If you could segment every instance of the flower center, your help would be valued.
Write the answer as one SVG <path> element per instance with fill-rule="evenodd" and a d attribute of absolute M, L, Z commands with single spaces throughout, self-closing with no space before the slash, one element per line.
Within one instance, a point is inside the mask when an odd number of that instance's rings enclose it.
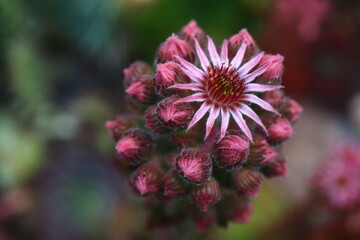
<path fill-rule="evenodd" d="M 208 93 L 212 100 L 218 103 L 223 104 L 230 104 L 235 102 L 239 100 L 241 96 L 244 91 L 244 80 L 240 79 L 240 77 L 235 68 L 233 68 L 230 63 L 226 68 L 223 63 L 221 67 L 213 66 L 208 65 Z"/>

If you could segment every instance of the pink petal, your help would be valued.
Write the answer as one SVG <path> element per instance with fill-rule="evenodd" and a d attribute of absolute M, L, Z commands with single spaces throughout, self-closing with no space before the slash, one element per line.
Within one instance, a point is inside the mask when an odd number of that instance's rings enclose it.
<path fill-rule="evenodd" d="M 229 60 L 228 59 L 228 41 L 226 40 L 224 40 L 222 45 L 221 52 L 221 60 L 223 64 L 224 62 L 224 65 L 228 65 Z"/>
<path fill-rule="evenodd" d="M 231 110 L 232 115 L 234 119 L 240 128 L 245 134 L 252 143 L 253 141 L 251 132 L 242 116 L 242 115 L 239 111 L 235 110 Z"/>
<path fill-rule="evenodd" d="M 212 39 L 208 35 L 208 49 L 209 53 L 212 63 L 216 66 L 221 66 L 221 61 L 219 55 L 217 51 L 214 43 Z"/>
<path fill-rule="evenodd" d="M 173 88 L 186 90 L 199 91 L 203 91 L 203 86 L 195 83 L 192 83 L 188 84 L 175 84 L 167 88 L 169 89 Z"/>
<path fill-rule="evenodd" d="M 263 128 L 263 129 L 268 136 L 267 130 L 258 116 L 248 105 L 240 103 L 239 110 L 241 113 L 247 116 L 254 121 Z"/>
<path fill-rule="evenodd" d="M 257 65 L 263 56 L 264 54 L 264 52 L 262 52 L 255 57 L 250 60 L 241 67 L 238 71 L 238 74 L 239 72 L 240 76 L 242 76 L 246 74 L 253 68 Z"/>
<path fill-rule="evenodd" d="M 189 96 L 178 100 L 174 102 L 174 104 L 184 102 L 201 102 L 206 100 L 207 99 L 205 94 L 201 93 L 196 93 L 194 94 Z"/>
<path fill-rule="evenodd" d="M 256 96 L 252 94 L 244 94 L 241 100 L 244 100 L 258 105 L 262 108 L 268 111 L 273 112 L 278 114 L 277 112 L 270 104 Z"/>
<path fill-rule="evenodd" d="M 204 116 L 211 106 L 212 105 L 206 102 L 205 101 L 194 115 L 190 123 L 189 124 L 188 129 L 189 129 L 195 124 Z"/>
<path fill-rule="evenodd" d="M 206 132 L 205 139 L 207 138 L 211 130 L 212 129 L 216 119 L 218 117 L 220 110 L 220 108 L 215 106 L 213 106 L 210 111 L 208 119 L 206 123 Z"/>
<path fill-rule="evenodd" d="M 253 92 L 262 92 L 271 91 L 282 88 L 284 87 L 280 85 L 276 86 L 271 85 L 267 85 L 251 83 L 249 84 L 247 84 L 244 93 Z"/>
<path fill-rule="evenodd" d="M 206 77 L 203 71 L 201 71 L 201 70 L 191 63 L 185 60 L 178 56 L 175 56 L 175 57 L 183 66 L 182 70 L 188 75 L 188 77 L 197 82 L 202 82 L 205 77 Z"/>
<path fill-rule="evenodd" d="M 270 64 L 266 64 L 268 65 L 265 65 L 259 68 L 251 73 L 250 73 L 246 75 L 241 77 L 244 79 L 244 84 L 246 84 L 252 82 L 254 79 L 262 74 L 269 68 Z"/>
<path fill-rule="evenodd" d="M 221 127 L 221 135 L 218 141 L 218 142 L 222 140 L 221 139 L 225 136 L 229 123 L 230 116 L 229 112 L 227 108 L 222 108 L 221 111 L 222 118 Z"/>
<path fill-rule="evenodd" d="M 235 57 L 232 59 L 231 64 L 236 70 L 239 67 L 242 62 L 245 52 L 247 46 L 246 43 L 242 43 L 241 47 L 240 47 L 235 56 Z"/>
<path fill-rule="evenodd" d="M 198 56 L 202 67 L 205 73 L 206 71 L 207 73 L 207 67 L 210 66 L 210 63 L 202 49 L 199 44 L 196 38 L 193 40 L 195 40 L 196 50 Z"/>

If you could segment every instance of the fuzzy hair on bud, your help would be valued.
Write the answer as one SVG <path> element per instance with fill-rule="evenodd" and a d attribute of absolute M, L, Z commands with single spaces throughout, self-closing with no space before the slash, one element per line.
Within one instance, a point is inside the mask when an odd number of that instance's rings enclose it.
<path fill-rule="evenodd" d="M 137 77 L 136 77 L 130 85 L 125 91 L 127 93 L 133 96 L 139 103 L 144 104 L 151 104 L 153 101 L 155 97 L 155 91 L 153 83 L 153 77 L 150 75 L 142 75 Z"/>
<path fill-rule="evenodd" d="M 262 173 L 259 172 L 253 169 L 247 168 L 243 168 L 236 170 L 233 174 L 232 183 L 233 181 L 233 187 L 236 192 L 240 195 L 244 195 L 243 194 L 251 196 L 256 196 L 264 180 Z"/>
<path fill-rule="evenodd" d="M 179 198 L 185 196 L 187 193 L 188 187 L 188 183 L 178 175 L 178 173 L 174 168 L 170 170 L 164 175 L 164 176 L 162 181 L 164 186 L 164 196 L 170 197 L 174 197 Z"/>
<path fill-rule="evenodd" d="M 249 34 L 247 29 L 242 29 L 240 32 L 230 37 L 228 41 L 228 45 L 229 49 L 228 48 L 229 54 L 229 59 L 232 59 L 236 54 L 238 50 L 242 44 L 243 43 L 247 44 L 247 50 L 245 54 L 245 59 L 249 59 L 250 57 L 254 55 L 258 52 L 258 48 L 254 40 L 250 34 Z"/>
<path fill-rule="evenodd" d="M 157 193 L 161 190 L 160 189 L 161 180 L 164 174 L 163 171 L 158 163 L 154 162 L 147 162 L 138 167 L 131 177 L 131 183 L 135 191 L 139 193 L 140 195 L 144 195 L 150 193 Z"/>
<path fill-rule="evenodd" d="M 273 177 L 282 176 L 287 177 L 288 175 L 288 173 L 286 165 L 286 161 L 284 157 L 281 153 L 278 153 L 274 160 L 272 161 L 268 164 L 265 167 L 261 168 L 261 172 L 267 177 Z"/>
<path fill-rule="evenodd" d="M 276 118 L 274 122 L 269 125 L 267 129 L 269 134 L 269 139 L 273 142 L 281 142 L 287 139 L 291 136 L 292 136 L 293 132 L 290 122 L 285 118 L 284 118 L 278 117 L 280 118 Z"/>
<path fill-rule="evenodd" d="M 265 137 L 261 136 L 255 136 L 254 139 L 254 143 L 250 145 L 250 149 L 249 156 L 247 162 L 248 165 L 259 167 L 264 166 L 270 162 L 277 156 L 277 152 L 271 148 L 267 141 Z"/>
<path fill-rule="evenodd" d="M 267 102 L 276 109 L 278 109 L 283 105 L 284 101 L 284 95 L 282 91 L 280 90 L 277 90 L 273 91 L 265 92 L 263 96 L 262 97 L 263 100 Z"/>
<path fill-rule="evenodd" d="M 157 62 L 159 63 L 163 63 L 176 60 L 175 56 L 178 56 L 190 62 L 194 62 L 195 58 L 195 57 L 194 53 L 189 44 L 185 41 L 180 39 L 177 35 L 174 34 L 168 38 L 160 47 L 158 50 L 157 55 Z"/>
<path fill-rule="evenodd" d="M 260 65 L 270 65 L 267 69 L 263 74 L 258 77 L 256 82 L 264 84 L 277 84 L 275 85 L 281 84 L 281 79 L 284 71 L 283 60 L 284 62 L 284 57 L 278 54 L 277 55 L 265 54 L 261 60 L 259 64 Z"/>
<path fill-rule="evenodd" d="M 124 132 L 129 129 L 134 127 L 134 123 L 130 119 L 123 116 L 117 116 L 114 120 L 110 120 L 105 123 L 105 126 L 108 130 L 110 134 L 115 141 L 118 141 L 121 137 Z"/>
<path fill-rule="evenodd" d="M 199 185 L 193 187 L 190 194 L 191 199 L 203 212 L 207 211 L 209 207 L 215 204 L 220 201 L 221 197 L 220 187 L 218 182 L 213 178 L 210 179 L 205 181 L 203 184 Z"/>
<path fill-rule="evenodd" d="M 179 36 L 183 38 L 190 43 L 194 44 L 194 40 L 195 38 L 199 40 L 205 39 L 205 34 L 202 29 L 198 26 L 196 21 L 195 20 L 191 20 L 186 26 L 185 25 L 179 33 Z"/>
<path fill-rule="evenodd" d="M 163 134 L 167 132 L 168 130 L 161 122 L 158 118 L 157 109 L 157 105 L 153 105 L 149 107 L 148 107 L 144 114 L 145 120 L 145 128 L 152 130 L 154 133 Z"/>
<path fill-rule="evenodd" d="M 127 89 L 128 88 L 135 78 L 141 75 L 152 75 L 153 73 L 153 72 L 150 66 L 144 62 L 140 61 L 135 61 L 135 62 L 131 64 L 127 69 L 126 67 L 123 71 L 124 75 L 124 85 Z"/>
<path fill-rule="evenodd" d="M 303 109 L 296 101 L 288 97 L 287 97 L 283 106 L 280 111 L 282 115 L 288 119 L 291 123 L 296 123 L 300 117 L 301 113 L 302 113 Z"/>

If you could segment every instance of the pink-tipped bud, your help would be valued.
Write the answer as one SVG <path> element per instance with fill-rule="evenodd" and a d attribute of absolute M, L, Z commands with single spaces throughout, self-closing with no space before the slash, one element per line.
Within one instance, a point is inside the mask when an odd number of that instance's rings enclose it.
<path fill-rule="evenodd" d="M 159 63 L 163 63 L 176 60 L 175 56 L 178 56 L 190 62 L 194 62 L 195 58 L 195 56 L 193 51 L 190 46 L 186 41 L 182 40 L 177 36 L 176 35 L 172 35 L 162 44 L 158 50 L 157 55 L 157 62 Z"/>
<path fill-rule="evenodd" d="M 156 91 L 163 96 L 169 96 L 177 93 L 181 94 L 183 91 L 174 88 L 172 89 L 167 89 L 171 86 L 175 84 L 181 84 L 190 82 L 190 79 L 183 73 L 178 64 L 172 61 L 161 64 L 158 64 L 156 73 L 154 81 Z"/>
<path fill-rule="evenodd" d="M 267 129 L 269 134 L 269 139 L 273 142 L 281 142 L 287 139 L 291 136 L 292 136 L 293 132 L 290 122 L 285 118 L 284 118 L 278 117 L 280 118 L 276 118 L 271 124 L 269 124 Z"/>
<path fill-rule="evenodd" d="M 269 65 L 268 69 L 261 75 L 256 79 L 256 82 L 264 84 L 274 84 L 278 85 L 282 82 L 281 81 L 284 70 L 284 64 L 283 66 L 284 57 L 278 54 L 277 55 L 265 54 L 261 60 L 259 64 L 260 66 L 265 65 Z"/>
<path fill-rule="evenodd" d="M 151 104 L 156 96 L 154 87 L 153 82 L 153 77 L 150 75 L 143 75 L 136 77 L 130 85 L 125 91 L 127 93 L 133 96 L 139 103 L 144 104 Z"/>
<path fill-rule="evenodd" d="M 212 227 L 216 226 L 217 220 L 218 215 L 216 210 L 212 208 L 213 209 L 210 209 L 206 212 L 196 211 L 192 214 L 192 218 L 195 223 L 196 227 L 198 232 L 203 232 Z"/>
<path fill-rule="evenodd" d="M 153 106 L 148 107 L 144 114 L 145 120 L 145 128 L 149 129 L 156 133 L 161 134 L 167 133 L 168 129 L 164 127 L 160 120 L 159 121 L 157 111 L 157 106 L 155 105 L 151 105 Z"/>
<path fill-rule="evenodd" d="M 269 103 L 271 105 L 276 109 L 278 109 L 283 105 L 284 101 L 284 95 L 282 91 L 280 90 L 274 90 L 276 91 L 272 91 L 266 92 L 264 93 L 262 99 Z"/>
<path fill-rule="evenodd" d="M 235 222 L 240 224 L 248 222 L 250 220 L 253 210 L 254 205 L 249 196 L 239 196 L 232 192 L 230 194 L 226 195 L 224 202 L 225 213 L 227 218 Z"/>
<path fill-rule="evenodd" d="M 121 137 L 124 132 L 129 129 L 134 127 L 134 122 L 129 119 L 123 116 L 118 116 L 113 120 L 106 121 L 105 126 L 108 130 L 110 134 L 115 141 L 118 141 Z"/>
<path fill-rule="evenodd" d="M 189 181 L 198 184 L 203 182 L 211 177 L 212 166 L 212 162 L 210 156 L 206 153 L 199 149 L 184 149 L 176 159 L 176 168 L 180 175 Z"/>
<path fill-rule="evenodd" d="M 154 162 L 148 162 L 143 164 L 135 170 L 131 177 L 131 183 L 134 189 L 141 195 L 143 195 L 149 193 L 157 193 L 161 190 L 160 189 L 161 180 L 164 174 L 163 171 L 158 163 Z"/>
<path fill-rule="evenodd" d="M 248 138 L 241 134 L 237 131 L 231 131 L 227 132 L 224 138 L 219 142 L 215 143 L 213 151 L 214 155 L 214 160 L 217 165 L 222 168 L 229 170 L 240 167 L 247 159 L 249 152 L 249 146 L 250 144 Z"/>
<path fill-rule="evenodd" d="M 183 27 L 179 34 L 179 36 L 183 38 L 190 43 L 193 44 L 195 38 L 199 40 L 205 39 L 205 34 L 202 29 L 198 26 L 196 21 L 192 20 L 187 25 Z"/>
<path fill-rule="evenodd" d="M 290 98 L 286 98 L 283 106 L 280 111 L 281 114 L 288 119 L 291 123 L 296 123 L 299 118 L 303 110 L 303 108 L 294 100 Z"/>
<path fill-rule="evenodd" d="M 262 173 L 267 177 L 273 177 L 282 176 L 287 177 L 288 175 L 288 173 L 286 165 L 286 161 L 283 155 L 279 153 L 278 154 L 274 160 L 267 165 L 261 169 Z"/>
<path fill-rule="evenodd" d="M 213 178 L 211 178 L 200 185 L 194 186 L 190 193 L 191 199 L 203 212 L 207 211 L 209 207 L 215 204 L 220 201 L 221 197 L 220 188 L 219 183 Z"/>
<path fill-rule="evenodd" d="M 124 75 L 124 85 L 126 88 L 132 83 L 135 78 L 141 75 L 152 75 L 153 73 L 153 72 L 150 66 L 144 62 L 140 61 L 135 61 L 135 62 L 131 64 L 127 69 L 126 67 L 123 71 Z"/>
<path fill-rule="evenodd" d="M 165 99 L 158 103 L 158 106 L 157 111 L 159 120 L 167 127 L 172 129 L 176 129 L 184 127 L 186 127 L 192 118 L 194 113 L 194 109 L 190 103 L 185 102 L 179 103 L 175 103 L 177 100 L 182 99 L 178 96 L 172 96 L 170 97 Z"/>
<path fill-rule="evenodd" d="M 254 40 L 250 34 L 248 33 L 247 29 L 243 29 L 238 33 L 229 38 L 228 43 L 228 47 L 229 59 L 232 59 L 236 54 L 238 50 L 242 44 L 243 43 L 247 44 L 247 47 L 245 55 L 245 60 L 248 59 L 255 54 L 258 50 L 258 48 Z"/>
<path fill-rule="evenodd" d="M 171 169 L 164 176 L 162 181 L 164 185 L 164 196 L 171 197 L 175 197 L 177 198 L 185 196 L 187 193 L 188 187 L 188 183 L 178 175 L 178 173 L 175 169 Z"/>
<path fill-rule="evenodd" d="M 240 195 L 243 195 L 256 196 L 264 180 L 262 173 L 253 169 L 247 168 L 243 168 L 236 170 L 233 174 L 233 176 L 232 181 L 234 190 Z"/>
<path fill-rule="evenodd" d="M 152 140 L 150 136 L 144 131 L 140 129 L 136 128 L 132 128 L 123 133 L 123 135 L 117 143 L 116 148 L 117 151 L 121 160 L 131 166 L 136 166 L 150 156 L 154 148 Z"/>
<path fill-rule="evenodd" d="M 271 148 L 266 140 L 266 138 L 262 136 L 254 136 L 254 142 L 250 147 L 250 151 L 249 156 L 247 162 L 247 164 L 258 167 L 264 166 L 270 162 L 277 156 L 277 152 Z"/>

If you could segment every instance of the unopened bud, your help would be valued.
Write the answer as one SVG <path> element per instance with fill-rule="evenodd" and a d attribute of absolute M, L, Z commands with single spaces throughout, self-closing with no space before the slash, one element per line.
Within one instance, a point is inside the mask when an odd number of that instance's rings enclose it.
<path fill-rule="evenodd" d="M 280 111 L 282 115 L 288 119 L 291 123 L 296 123 L 299 118 L 303 110 L 303 108 L 294 100 L 290 98 L 286 98 L 283 106 Z"/>
<path fill-rule="evenodd" d="M 236 170 L 233 174 L 232 183 L 233 181 L 233 187 L 236 192 L 240 195 L 244 195 L 243 194 L 251 196 L 255 196 L 257 195 L 261 185 L 263 183 L 264 179 L 262 173 L 259 172 L 253 169 L 247 168 L 243 168 Z"/>
<path fill-rule="evenodd" d="M 203 212 L 207 211 L 209 207 L 215 204 L 220 201 L 221 197 L 220 188 L 219 183 L 213 178 L 212 178 L 199 185 L 194 186 L 190 193 L 191 199 Z"/>
<path fill-rule="evenodd" d="M 164 196 L 171 197 L 177 197 L 177 198 L 185 196 L 187 193 L 188 187 L 188 183 L 178 175 L 178 173 L 175 169 L 171 169 L 164 176 L 162 181 L 164 185 Z"/>
<path fill-rule="evenodd" d="M 193 51 L 190 46 L 186 41 L 182 40 L 177 36 L 173 35 L 167 39 L 160 47 L 158 50 L 157 57 L 157 62 L 159 63 L 163 63 L 176 60 L 175 56 L 178 56 L 190 62 L 194 62 L 195 58 L 194 52 Z"/>
<path fill-rule="evenodd" d="M 189 181 L 198 184 L 203 182 L 211 177 L 212 166 L 212 162 L 210 156 L 206 153 L 199 149 L 184 149 L 176 159 L 176 168 L 180 175 Z"/>
<path fill-rule="evenodd" d="M 284 157 L 281 153 L 278 153 L 274 160 L 267 165 L 265 167 L 261 168 L 262 173 L 267 177 L 273 177 L 282 176 L 287 177 L 288 175 L 288 173 L 286 165 L 286 161 Z"/>
<path fill-rule="evenodd" d="M 284 95 L 282 91 L 280 90 L 276 90 L 274 91 L 269 91 L 264 93 L 262 99 L 267 102 L 271 105 L 276 109 L 278 109 L 283 105 L 284 101 Z"/>
<path fill-rule="evenodd" d="M 153 106 L 148 107 L 144 114 L 145 120 L 145 128 L 149 129 L 156 133 L 161 134 L 163 134 L 167 132 L 168 130 L 169 129 L 165 128 L 161 121 L 158 119 L 158 115 L 156 111 L 157 110 L 157 106 L 155 105 L 151 105 Z"/>
<path fill-rule="evenodd" d="M 127 93 L 133 96 L 139 103 L 144 104 L 151 104 L 156 96 L 154 87 L 153 82 L 153 76 L 149 75 L 143 75 L 136 77 L 130 85 L 125 91 Z"/>
<path fill-rule="evenodd" d="M 291 136 L 292 136 L 293 132 L 290 122 L 285 118 L 277 117 L 273 122 L 269 124 L 267 129 L 269 134 L 269 139 L 273 142 L 281 142 L 287 139 Z"/>
<path fill-rule="evenodd" d="M 271 148 L 266 140 L 266 138 L 262 136 L 254 136 L 254 143 L 250 145 L 250 151 L 249 156 L 247 162 L 247 164 L 258 167 L 260 166 L 264 166 L 270 162 L 277 156 L 277 152 Z"/>
<path fill-rule="evenodd" d="M 205 34 L 202 29 L 198 26 L 196 21 L 192 20 L 184 27 L 182 29 L 179 34 L 179 36 L 183 38 L 187 41 L 192 44 L 194 43 L 194 39 L 196 39 L 200 40 L 205 39 Z"/>
<path fill-rule="evenodd" d="M 123 116 L 117 116 L 114 120 L 110 120 L 105 123 L 105 126 L 108 130 L 110 134 L 115 141 L 119 140 L 124 132 L 129 129 L 134 127 L 134 123 L 130 119 Z"/>
<path fill-rule="evenodd" d="M 163 171 L 158 163 L 154 162 L 148 162 L 143 164 L 135 170 L 131 177 L 131 182 L 134 189 L 141 195 L 143 195 L 149 193 L 157 193 L 161 190 L 160 189 L 161 180 L 163 176 Z"/>
<path fill-rule="evenodd" d="M 284 70 L 284 64 L 283 66 L 284 57 L 278 54 L 277 55 L 265 54 L 259 63 L 260 66 L 266 65 L 270 65 L 269 66 L 265 72 L 256 79 L 256 82 L 263 84 L 274 84 L 278 85 L 281 84 L 281 81 Z"/>
<path fill-rule="evenodd" d="M 238 50 L 242 44 L 243 43 L 247 44 L 246 52 L 244 57 L 245 61 L 254 55 L 258 50 L 258 48 L 254 40 L 250 34 L 248 33 L 247 29 L 243 29 L 238 33 L 229 38 L 228 43 L 228 49 L 229 59 L 232 59 L 236 54 Z"/>
<path fill-rule="evenodd" d="M 144 62 L 140 61 L 135 61 L 135 62 L 131 64 L 128 68 L 126 68 L 123 70 L 124 74 L 124 85 L 126 88 L 132 83 L 135 78 L 141 75 L 152 75 L 153 73 L 153 72 L 150 66 Z"/>

